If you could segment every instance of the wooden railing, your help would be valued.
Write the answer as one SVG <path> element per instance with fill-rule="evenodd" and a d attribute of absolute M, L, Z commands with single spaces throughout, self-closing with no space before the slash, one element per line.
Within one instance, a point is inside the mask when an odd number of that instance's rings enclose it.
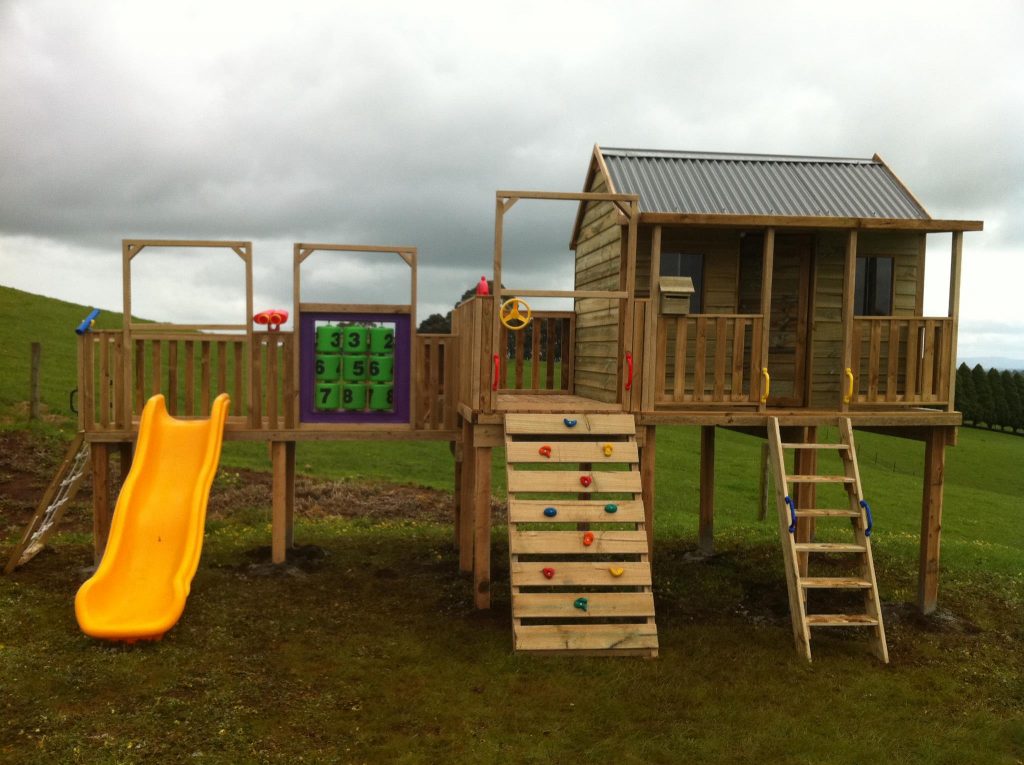
<path fill-rule="evenodd" d="M 946 317 L 855 317 L 852 330 L 851 367 L 854 383 L 851 404 L 947 404 L 949 399 L 953 320 Z M 843 385 L 846 393 L 848 382 L 844 380 Z"/>
<path fill-rule="evenodd" d="M 654 372 L 654 405 L 757 405 L 760 387 L 762 315 L 750 314 L 696 314 L 678 316 L 658 315 Z"/>
<path fill-rule="evenodd" d="M 424 430 L 452 430 L 456 428 L 457 348 L 457 337 L 452 334 L 417 334 L 415 338 L 414 357 L 416 363 L 413 380 L 415 401 L 414 412 L 414 428 Z"/>
<path fill-rule="evenodd" d="M 571 311 L 534 311 L 532 321 L 523 330 L 511 331 L 502 326 L 499 343 L 500 353 L 499 389 L 534 393 L 545 391 L 557 392 L 572 391 L 574 346 L 575 342 L 575 313 Z"/>
<path fill-rule="evenodd" d="M 230 422 L 256 429 L 294 428 L 293 334 L 287 332 L 257 333 L 254 337 L 251 357 L 247 352 L 248 340 L 244 335 L 195 332 L 137 334 L 132 338 L 127 360 L 122 332 L 116 331 L 90 331 L 79 338 L 79 417 L 81 427 L 87 430 L 128 430 L 131 418 L 139 416 L 146 401 L 158 392 L 164 394 L 169 414 L 180 417 L 207 417 L 216 394 L 226 391 L 232 398 Z M 128 364 L 130 385 L 125 388 L 124 363 Z M 253 380 L 252 397 L 249 384 L 251 373 Z"/>

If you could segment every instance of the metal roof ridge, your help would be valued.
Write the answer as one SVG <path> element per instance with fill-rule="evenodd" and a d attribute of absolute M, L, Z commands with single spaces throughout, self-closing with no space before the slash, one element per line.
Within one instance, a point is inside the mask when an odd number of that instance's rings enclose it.
<path fill-rule="evenodd" d="M 608 147 L 601 145 L 601 154 L 628 157 L 649 157 L 691 159 L 704 159 L 724 161 L 802 162 L 877 165 L 883 164 L 873 158 L 834 157 L 803 155 L 787 155 L 676 150 L 623 148 L 619 147 Z"/>

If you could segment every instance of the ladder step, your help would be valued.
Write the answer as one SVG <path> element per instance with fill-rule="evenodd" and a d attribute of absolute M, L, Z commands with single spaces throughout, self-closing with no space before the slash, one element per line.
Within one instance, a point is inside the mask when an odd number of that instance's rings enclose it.
<path fill-rule="evenodd" d="M 804 543 L 795 543 L 795 548 L 797 552 L 815 552 L 838 553 L 862 553 L 866 551 L 866 547 L 862 545 L 850 543 L 829 543 L 808 542 Z"/>
<path fill-rule="evenodd" d="M 803 517 L 852 517 L 850 518 L 860 517 L 861 513 L 857 511 L 838 509 L 821 509 L 810 508 L 806 509 L 796 509 L 796 515 L 798 518 Z"/>
<path fill-rule="evenodd" d="M 798 580 L 801 587 L 809 589 L 870 589 L 872 585 L 870 581 L 866 579 L 856 578 L 834 577 L 803 577 Z"/>
<path fill-rule="evenodd" d="M 879 622 L 877 618 L 864 614 L 815 614 L 806 616 L 806 621 L 809 627 L 830 627 L 861 626 L 868 627 L 877 626 Z"/>
<path fill-rule="evenodd" d="M 800 449 L 837 450 L 848 450 L 848 445 L 840 443 L 790 443 L 781 443 L 781 447 L 788 449 Z"/>
<path fill-rule="evenodd" d="M 787 478 L 788 483 L 834 483 L 851 484 L 855 481 L 852 477 L 835 475 L 792 475 Z"/>

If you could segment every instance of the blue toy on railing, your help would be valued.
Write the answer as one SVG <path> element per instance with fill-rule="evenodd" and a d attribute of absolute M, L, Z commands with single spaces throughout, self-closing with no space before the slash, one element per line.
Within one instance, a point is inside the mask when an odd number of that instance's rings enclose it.
<path fill-rule="evenodd" d="M 78 326 L 75 331 L 79 335 L 83 335 L 91 329 L 96 319 L 100 313 L 100 309 L 93 309 L 82 322 Z"/>

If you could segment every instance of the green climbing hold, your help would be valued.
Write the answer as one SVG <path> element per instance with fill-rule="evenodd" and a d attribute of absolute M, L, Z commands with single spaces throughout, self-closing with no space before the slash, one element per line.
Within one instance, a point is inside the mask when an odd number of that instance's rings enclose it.
<path fill-rule="evenodd" d="M 606 513 L 612 514 L 617 512 L 618 508 L 617 504 L 610 503 L 603 506 Z"/>
<path fill-rule="evenodd" d="M 575 600 L 573 604 L 574 608 L 587 612 L 588 608 L 588 599 L 585 597 L 580 597 Z"/>

